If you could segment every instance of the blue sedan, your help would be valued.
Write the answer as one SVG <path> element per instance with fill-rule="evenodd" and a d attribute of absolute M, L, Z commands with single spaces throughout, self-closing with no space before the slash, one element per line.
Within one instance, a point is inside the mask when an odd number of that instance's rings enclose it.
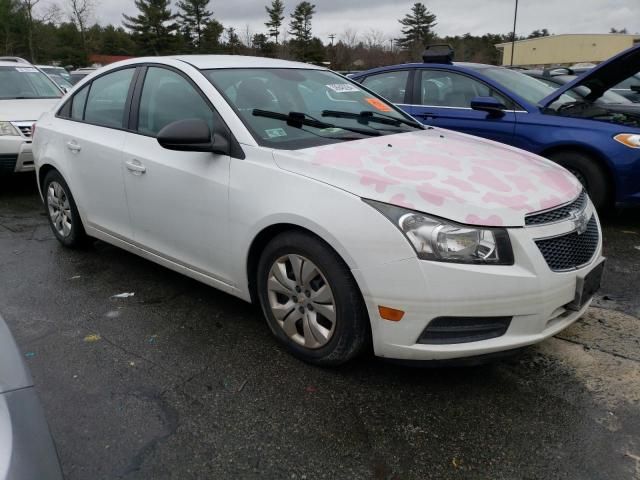
<path fill-rule="evenodd" d="M 562 165 L 574 173 L 585 186 L 597 208 L 603 208 L 612 204 L 640 204 L 640 108 L 636 105 L 611 105 L 594 102 L 607 90 L 640 70 L 640 45 L 620 54 L 560 88 L 555 88 L 515 70 L 483 64 L 450 62 L 452 54 L 442 55 L 440 50 L 430 56 L 428 48 L 423 63 L 405 64 L 380 68 L 360 73 L 352 78 L 396 104 L 424 124 L 455 130 L 508 144 L 546 157 Z M 590 91 L 585 97 L 573 94 L 573 88 Z"/>

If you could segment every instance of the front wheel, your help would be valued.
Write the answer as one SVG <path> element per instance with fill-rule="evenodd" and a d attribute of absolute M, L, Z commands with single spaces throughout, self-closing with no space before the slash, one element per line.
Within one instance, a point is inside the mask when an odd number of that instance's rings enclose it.
<path fill-rule="evenodd" d="M 368 337 L 368 316 L 357 285 L 348 268 L 333 250 L 313 235 L 293 231 L 278 235 L 266 247 L 259 262 L 257 274 L 258 297 L 269 326 L 276 337 L 291 353 L 307 362 L 324 366 L 334 366 L 344 363 L 362 351 Z"/>
<path fill-rule="evenodd" d="M 51 228 L 58 241 L 67 247 L 76 248 L 84 245 L 87 241 L 87 237 L 73 197 L 66 182 L 59 172 L 52 170 L 45 177 L 43 184 L 43 191 L 46 210 Z"/>
<path fill-rule="evenodd" d="M 569 170 L 583 185 L 597 210 L 601 211 L 605 209 L 609 206 L 610 194 L 610 185 L 606 174 L 602 169 L 596 160 L 589 156 L 579 152 L 572 152 L 568 151 L 555 153 L 550 155 L 549 159 Z"/>

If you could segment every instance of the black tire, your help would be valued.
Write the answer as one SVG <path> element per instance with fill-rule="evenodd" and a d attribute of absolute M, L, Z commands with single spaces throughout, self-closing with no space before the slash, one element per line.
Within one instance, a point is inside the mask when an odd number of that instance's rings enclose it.
<path fill-rule="evenodd" d="M 42 186 L 46 214 L 51 228 L 58 241 L 64 246 L 70 248 L 79 248 L 85 246 L 88 242 L 88 238 L 85 231 L 73 197 L 66 182 L 60 173 L 55 170 L 50 170 L 45 177 Z M 69 207 L 65 214 L 70 220 L 70 231 L 66 234 L 60 232 L 54 223 L 48 200 L 49 188 L 56 184 L 62 189 L 62 198 L 67 200 Z"/>
<path fill-rule="evenodd" d="M 368 343 L 370 330 L 368 314 L 359 289 L 349 269 L 339 256 L 327 245 L 315 236 L 301 231 L 290 231 L 280 234 L 270 241 L 263 251 L 258 265 L 256 282 L 259 301 L 268 324 L 274 335 L 292 354 L 306 362 L 322 366 L 336 366 L 344 363 L 358 355 Z M 333 294 L 335 317 L 333 333 L 325 345 L 315 348 L 309 348 L 294 341 L 277 321 L 270 305 L 268 282 L 271 270 L 275 263 L 287 255 L 299 255 L 314 263 L 322 275 L 315 278 L 322 283 L 324 276 Z M 297 322 L 298 329 L 303 327 Z"/>
<path fill-rule="evenodd" d="M 583 153 L 567 151 L 565 152 L 559 152 L 549 155 L 549 159 L 559 164 L 574 174 L 583 185 L 597 210 L 602 211 L 609 207 L 611 196 L 611 188 L 608 177 L 606 173 L 595 159 Z"/>

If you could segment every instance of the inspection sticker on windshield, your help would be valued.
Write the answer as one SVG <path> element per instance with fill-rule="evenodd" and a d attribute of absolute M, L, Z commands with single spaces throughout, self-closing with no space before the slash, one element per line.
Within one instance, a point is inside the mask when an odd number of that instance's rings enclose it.
<path fill-rule="evenodd" d="M 360 91 L 357 87 L 351 84 L 333 84 L 329 85 L 326 85 L 326 87 L 332 90 L 337 93 L 341 93 L 358 92 Z"/>
<path fill-rule="evenodd" d="M 16 67 L 16 70 L 21 73 L 36 73 L 37 71 L 37 69 L 32 67 Z"/>
<path fill-rule="evenodd" d="M 285 130 L 281 128 L 276 128 L 274 129 L 269 129 L 265 130 L 265 132 L 269 138 L 275 138 L 288 136 Z"/>
<path fill-rule="evenodd" d="M 388 112 L 392 111 L 392 108 L 380 100 L 375 98 L 365 98 L 365 101 L 378 110 L 384 112 Z"/>

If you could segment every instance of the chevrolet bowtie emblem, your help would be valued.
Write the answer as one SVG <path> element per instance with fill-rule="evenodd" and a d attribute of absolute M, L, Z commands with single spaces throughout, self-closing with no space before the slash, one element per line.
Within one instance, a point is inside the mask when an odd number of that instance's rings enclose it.
<path fill-rule="evenodd" d="M 585 210 L 580 211 L 580 210 L 575 209 L 570 212 L 569 221 L 573 222 L 576 233 L 580 235 L 586 232 L 588 225 L 589 220 L 587 214 Z"/>

